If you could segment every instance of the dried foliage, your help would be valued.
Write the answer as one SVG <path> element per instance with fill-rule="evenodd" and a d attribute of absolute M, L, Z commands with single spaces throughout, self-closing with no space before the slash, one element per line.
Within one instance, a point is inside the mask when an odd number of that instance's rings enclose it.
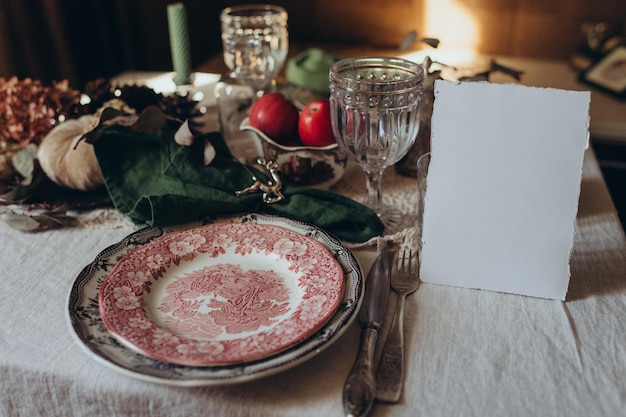
<path fill-rule="evenodd" d="M 146 86 L 134 85 L 115 86 L 109 80 L 100 79 L 89 82 L 83 92 L 71 88 L 66 80 L 46 86 L 36 79 L 0 78 L 0 219 L 12 227 L 27 232 L 33 232 L 68 226 L 74 226 L 79 222 L 67 213 L 68 208 L 80 210 L 111 203 L 106 193 L 99 192 L 85 193 L 58 187 L 47 178 L 36 161 L 36 149 L 46 135 L 59 123 L 85 115 L 98 113 L 113 100 L 121 101 L 139 114 L 148 109 L 147 114 L 161 116 L 141 119 L 143 128 L 149 127 L 169 119 L 175 119 L 181 122 L 187 120 L 193 125 L 193 119 L 201 115 L 196 102 L 191 96 L 178 94 L 160 94 Z M 155 113 L 152 108 L 160 110 Z"/>
<path fill-rule="evenodd" d="M 21 80 L 16 77 L 12 77 L 8 79 L 0 78 L 0 150 L 15 146 L 20 147 L 32 143 L 38 144 L 49 131 L 58 123 L 64 119 L 75 105 L 79 102 L 80 92 L 69 87 L 67 80 L 55 83 L 50 86 L 44 86 L 40 81 L 27 78 Z"/>
<path fill-rule="evenodd" d="M 106 79 L 99 79 L 88 82 L 85 88 L 82 103 L 75 104 L 69 111 L 72 117 L 77 117 L 86 114 L 94 114 L 104 105 L 112 100 L 117 99 L 124 102 L 137 113 L 141 113 L 150 106 L 156 107 L 168 116 L 182 120 L 193 119 L 201 115 L 197 107 L 197 102 L 191 96 L 177 93 L 167 95 L 156 92 L 147 86 L 137 85 L 126 85 L 116 86 Z"/>

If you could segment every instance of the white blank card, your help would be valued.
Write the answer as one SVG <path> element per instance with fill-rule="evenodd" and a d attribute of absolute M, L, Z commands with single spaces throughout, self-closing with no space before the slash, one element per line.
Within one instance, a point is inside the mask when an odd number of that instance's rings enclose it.
<path fill-rule="evenodd" d="M 425 282 L 564 300 L 570 278 L 569 261 L 573 240 L 584 153 L 588 143 L 590 93 L 528 87 L 514 84 L 464 83 L 436 81 L 432 123 L 431 154 L 425 199 L 420 278 Z"/>

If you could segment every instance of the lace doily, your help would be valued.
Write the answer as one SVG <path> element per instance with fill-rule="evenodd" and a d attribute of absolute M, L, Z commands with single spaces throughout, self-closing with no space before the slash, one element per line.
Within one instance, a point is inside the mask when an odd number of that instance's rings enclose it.
<path fill-rule="evenodd" d="M 100 208 L 94 210 L 72 213 L 75 217 L 79 219 L 81 227 L 93 229 L 117 229 L 122 228 L 133 229 L 137 229 L 137 227 L 129 218 L 113 208 Z"/>
<path fill-rule="evenodd" d="M 421 226 L 418 222 L 419 212 L 418 208 L 420 196 L 417 179 L 413 177 L 404 176 L 397 173 L 395 167 L 387 167 L 383 175 L 381 186 L 381 193 L 386 204 L 396 207 L 407 214 L 407 227 L 400 231 L 392 234 L 375 237 L 364 243 L 352 244 L 347 244 L 348 247 L 356 248 L 376 245 L 379 252 L 385 244 L 393 243 L 407 249 L 419 250 L 421 246 L 419 242 L 419 233 Z M 331 190 L 361 203 L 365 192 L 365 176 L 359 166 L 351 164 L 342 178 Z"/>

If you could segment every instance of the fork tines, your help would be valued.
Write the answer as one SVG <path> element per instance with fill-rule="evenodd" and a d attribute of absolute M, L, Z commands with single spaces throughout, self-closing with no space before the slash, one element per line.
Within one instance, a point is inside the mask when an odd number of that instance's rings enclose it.
<path fill-rule="evenodd" d="M 403 249 L 396 252 L 395 269 L 398 271 L 412 272 L 416 272 L 418 268 L 419 264 L 418 253 L 414 252 L 410 249 Z"/>

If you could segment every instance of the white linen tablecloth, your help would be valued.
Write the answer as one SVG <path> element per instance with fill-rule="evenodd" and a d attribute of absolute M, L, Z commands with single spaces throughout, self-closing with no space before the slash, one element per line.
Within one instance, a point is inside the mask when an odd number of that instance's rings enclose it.
<path fill-rule="evenodd" d="M 571 260 L 572 277 L 566 302 L 491 292 L 424 284 L 407 300 L 406 319 L 407 368 L 404 394 L 399 405 L 376 404 L 372 416 L 559 416 L 626 416 L 626 240 L 593 153 L 586 154 L 574 248 Z M 69 289 L 80 271 L 102 250 L 130 233 L 133 227 L 103 228 L 82 227 L 34 234 L 19 233 L 0 222 L 0 295 L 0 416 L 14 417 L 51 416 L 149 416 L 153 417 L 204 416 L 343 416 L 341 397 L 343 383 L 356 354 L 360 328 L 355 322 L 337 342 L 306 363 L 273 376 L 231 386 L 186 388 L 157 385 L 122 375 L 93 359 L 74 341 L 66 319 Z M 391 197 L 405 194 L 414 181 L 399 178 L 389 169 L 386 193 Z M 367 273 L 375 251 L 360 248 L 354 251 Z"/>

